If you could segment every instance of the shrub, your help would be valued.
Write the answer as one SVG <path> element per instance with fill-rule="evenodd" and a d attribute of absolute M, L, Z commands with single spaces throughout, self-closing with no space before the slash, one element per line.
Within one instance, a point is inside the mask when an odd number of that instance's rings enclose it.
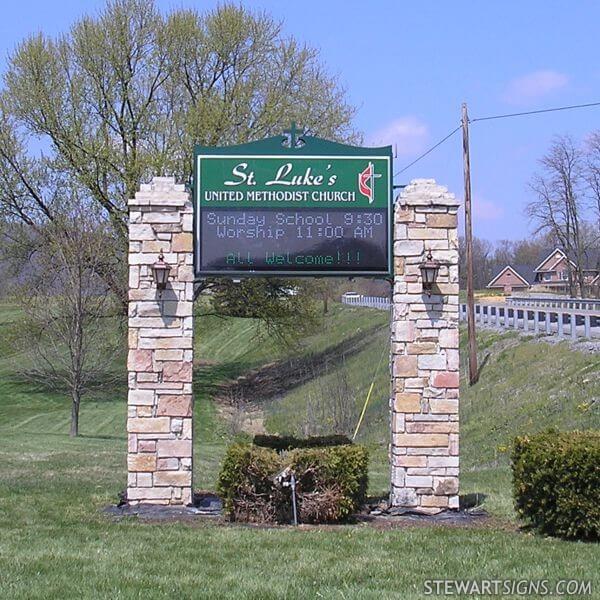
<path fill-rule="evenodd" d="M 521 518 L 527 521 L 540 532 L 565 538 L 591 540 L 600 538 L 600 432 L 566 432 L 562 433 L 549 431 L 530 436 L 516 437 L 512 454 L 513 484 L 516 511 Z"/>
<path fill-rule="evenodd" d="M 246 444 L 239 443 L 229 446 L 221 468 L 218 483 L 218 491 L 223 500 L 224 510 L 232 520 L 247 522 L 280 522 L 286 518 L 286 514 L 278 514 L 279 510 L 289 505 L 282 496 L 283 490 L 276 488 L 271 478 L 280 470 L 280 459 L 275 451 Z"/>
<path fill-rule="evenodd" d="M 305 522 L 337 522 L 345 519 L 361 508 L 365 500 L 368 482 L 368 453 L 364 447 L 356 445 L 347 445 L 322 448 L 296 449 L 289 454 L 289 464 L 296 475 L 299 503 L 300 521 Z"/>
<path fill-rule="evenodd" d="M 368 455 L 365 448 L 354 445 L 334 446 L 322 448 L 300 448 L 278 454 L 275 450 L 246 444 L 235 444 L 229 447 L 219 477 L 218 490 L 223 499 L 226 514 L 235 521 L 278 523 L 290 523 L 292 515 L 291 491 L 289 487 L 282 488 L 274 482 L 274 476 L 287 467 L 293 470 L 297 483 L 296 489 L 299 520 L 306 523 L 333 522 L 344 520 L 359 509 L 364 502 L 368 479 Z"/>
<path fill-rule="evenodd" d="M 291 450 L 297 448 L 311 448 L 350 445 L 353 443 L 347 436 L 343 435 L 311 436 L 304 438 L 299 438 L 292 436 L 260 435 L 254 436 L 253 443 L 258 446 L 269 448 L 279 451 Z"/>

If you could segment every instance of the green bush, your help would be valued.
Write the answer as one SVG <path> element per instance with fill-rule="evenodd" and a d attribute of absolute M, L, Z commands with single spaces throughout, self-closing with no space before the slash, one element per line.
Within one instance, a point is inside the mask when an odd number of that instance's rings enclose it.
<path fill-rule="evenodd" d="M 364 447 L 356 445 L 347 445 L 321 448 L 296 449 L 289 453 L 288 461 L 296 476 L 299 493 L 299 510 L 301 522 L 335 522 L 344 520 L 360 509 L 365 500 L 368 483 L 368 452 Z"/>
<path fill-rule="evenodd" d="M 594 540 L 600 538 L 600 432 L 550 432 L 516 438 L 512 454 L 513 486 L 516 510 L 519 516 L 542 533 L 572 539 Z"/>
<path fill-rule="evenodd" d="M 353 443 L 347 436 L 343 435 L 311 436 L 304 438 L 298 438 L 293 436 L 259 435 L 254 436 L 253 443 L 258 446 L 269 448 L 279 451 L 291 450 L 297 448 L 311 448 L 350 445 Z"/>
<path fill-rule="evenodd" d="M 281 468 L 280 456 L 273 450 L 240 443 L 236 443 L 228 447 L 221 469 L 218 482 L 218 492 L 223 501 L 225 511 L 232 520 L 247 522 L 281 522 L 286 520 L 285 510 L 287 505 L 283 491 L 274 485 L 272 478 Z M 284 514 L 278 514 L 283 508 Z"/>
<path fill-rule="evenodd" d="M 274 481 L 274 476 L 289 467 L 294 473 L 297 484 L 296 490 L 299 521 L 305 523 L 336 522 L 346 519 L 361 507 L 365 499 L 368 480 L 368 453 L 364 447 L 356 445 L 334 446 L 323 448 L 295 449 L 289 452 L 278 453 L 274 450 L 247 444 L 234 444 L 228 448 L 219 477 L 218 491 L 223 499 L 225 512 L 234 521 L 274 523 L 289 523 L 292 519 L 291 491 L 289 487 L 282 487 Z"/>

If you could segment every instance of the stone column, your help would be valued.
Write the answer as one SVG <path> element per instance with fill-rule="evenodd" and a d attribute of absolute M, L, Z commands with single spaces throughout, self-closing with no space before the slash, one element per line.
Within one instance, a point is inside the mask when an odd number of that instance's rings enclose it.
<path fill-rule="evenodd" d="M 431 514 L 458 507 L 459 459 L 458 436 L 459 402 L 459 297 L 457 212 L 459 204 L 453 195 L 430 179 L 416 179 L 411 182 L 398 197 L 395 207 L 394 240 L 394 277 L 392 331 L 392 391 L 391 406 L 392 416 L 391 451 L 391 505 Z M 430 296 L 423 290 L 419 266 L 429 250 L 433 259 L 443 263 Z"/>
<path fill-rule="evenodd" d="M 129 201 L 129 262 L 128 413 L 127 420 L 128 442 L 128 468 L 127 499 L 129 503 L 188 504 L 192 502 L 192 417 L 193 407 L 192 384 L 193 352 L 193 225 L 192 202 L 183 185 L 176 185 L 173 178 L 155 177 L 150 184 L 144 184 L 134 198 Z M 158 260 L 160 252 L 171 268 L 167 288 L 160 295 L 153 280 L 152 265 Z"/>

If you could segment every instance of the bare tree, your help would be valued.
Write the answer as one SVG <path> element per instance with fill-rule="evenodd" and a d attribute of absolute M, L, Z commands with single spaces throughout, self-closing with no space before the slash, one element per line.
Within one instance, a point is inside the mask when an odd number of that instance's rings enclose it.
<path fill-rule="evenodd" d="M 585 177 L 589 187 L 592 209 L 595 214 L 595 234 L 595 244 L 600 244 L 600 131 L 596 131 L 590 135 L 586 141 L 585 148 L 586 152 L 585 171 Z"/>
<path fill-rule="evenodd" d="M 333 372 L 326 371 L 324 376 L 316 377 L 316 372 L 313 368 L 313 374 L 317 382 L 316 390 L 308 392 L 306 411 L 300 430 L 303 436 L 338 434 L 351 436 L 359 416 L 359 410 L 356 403 L 356 392 L 351 385 L 348 378 L 348 368 L 343 357 L 341 364 L 334 366 Z"/>
<path fill-rule="evenodd" d="M 33 258 L 37 265 L 22 288 L 22 301 L 26 316 L 23 329 L 22 342 L 31 355 L 31 365 L 22 369 L 26 376 L 54 390 L 68 392 L 71 399 L 71 415 L 70 436 L 77 436 L 79 432 L 79 414 L 81 401 L 85 393 L 96 387 L 107 387 L 113 378 L 109 366 L 122 343 L 119 338 L 121 328 L 115 326 L 121 317 L 116 304 L 105 283 L 97 274 L 96 262 L 102 260 L 105 244 L 106 232 L 98 218 L 90 216 L 90 207 L 70 202 L 52 221 L 40 230 L 41 239 Z"/>
<path fill-rule="evenodd" d="M 536 197 L 526 206 L 526 212 L 535 225 L 535 233 L 550 233 L 555 237 L 566 256 L 575 262 L 576 267 L 574 271 L 567 260 L 570 294 L 581 296 L 584 286 L 585 247 L 582 232 L 585 210 L 585 202 L 584 155 L 569 136 L 559 136 L 554 139 L 549 150 L 541 160 L 541 172 L 533 176 L 530 187 Z"/>
<path fill-rule="evenodd" d="M 480 238 L 474 236 L 473 243 L 473 263 L 474 285 L 475 289 L 483 289 L 494 275 L 493 245 L 490 241 Z M 460 256 L 461 261 L 459 267 L 461 282 L 462 286 L 466 288 L 466 253 L 462 251 L 465 246 L 465 239 L 461 236 L 459 240 L 459 245 L 461 249 Z"/>
<path fill-rule="evenodd" d="M 324 316 L 329 313 L 329 304 L 330 300 L 337 300 L 341 296 L 340 287 L 340 282 L 346 283 L 347 280 L 335 278 L 319 278 L 312 280 L 308 286 L 309 292 L 314 298 L 319 300 L 322 304 L 322 312 Z"/>
<path fill-rule="evenodd" d="M 514 242 L 514 247 L 513 262 L 516 264 L 529 265 L 534 268 L 539 263 L 541 256 L 550 246 L 555 247 L 556 243 L 551 239 L 547 239 L 549 236 L 537 236 L 539 237 L 530 238 Z"/>

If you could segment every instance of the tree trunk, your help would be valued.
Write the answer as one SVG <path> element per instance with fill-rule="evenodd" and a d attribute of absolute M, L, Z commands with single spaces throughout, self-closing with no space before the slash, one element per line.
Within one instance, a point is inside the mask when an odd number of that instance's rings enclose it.
<path fill-rule="evenodd" d="M 572 271 L 573 270 L 569 267 L 568 275 L 569 279 L 569 297 L 573 298 L 576 294 L 575 289 L 575 280 Z"/>
<path fill-rule="evenodd" d="M 70 430 L 70 436 L 74 437 L 78 436 L 79 431 L 79 416 L 80 400 L 80 396 L 78 392 L 74 391 L 72 394 L 71 419 Z"/>

